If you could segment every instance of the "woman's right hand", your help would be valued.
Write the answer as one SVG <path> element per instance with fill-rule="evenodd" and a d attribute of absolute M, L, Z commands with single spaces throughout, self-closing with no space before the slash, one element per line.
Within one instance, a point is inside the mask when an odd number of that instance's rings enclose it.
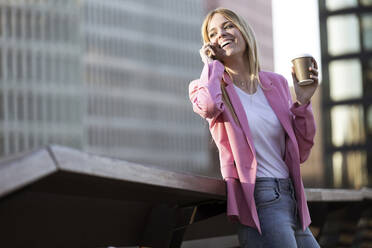
<path fill-rule="evenodd" d="M 205 43 L 199 51 L 202 61 L 206 64 L 211 62 L 214 60 L 218 60 L 223 63 L 223 57 L 225 56 L 225 52 L 218 44 L 206 43 Z"/>

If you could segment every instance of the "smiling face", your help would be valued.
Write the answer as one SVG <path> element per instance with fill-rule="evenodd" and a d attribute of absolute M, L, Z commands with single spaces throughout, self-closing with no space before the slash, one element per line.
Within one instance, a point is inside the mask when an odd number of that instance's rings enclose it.
<path fill-rule="evenodd" d="M 208 37 L 211 43 L 217 44 L 224 50 L 227 57 L 231 57 L 242 56 L 246 50 L 246 43 L 241 33 L 237 27 L 230 21 L 221 14 L 218 13 L 214 14 L 209 23 L 207 29 Z"/>

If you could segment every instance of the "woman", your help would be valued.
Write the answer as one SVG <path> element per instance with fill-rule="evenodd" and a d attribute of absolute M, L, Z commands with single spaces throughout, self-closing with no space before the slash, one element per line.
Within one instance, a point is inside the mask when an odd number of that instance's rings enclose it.
<path fill-rule="evenodd" d="M 227 186 L 227 214 L 229 218 L 240 222 L 238 236 L 242 247 L 278 247 L 282 248 L 301 247 L 320 247 L 307 227 L 311 223 L 300 172 L 300 164 L 306 160 L 310 152 L 315 134 L 315 124 L 310 101 L 318 85 L 316 61 L 310 69 L 314 84 L 300 87 L 292 69 L 292 73 L 297 101 L 293 105 L 286 80 L 280 75 L 270 72 L 260 71 L 256 42 L 251 28 L 235 13 L 226 9 L 215 9 L 207 15 L 202 26 L 203 46 L 200 53 L 204 66 L 200 79 L 192 81 L 189 86 L 190 99 L 193 105 L 193 110 L 208 121 L 211 134 L 219 150 L 222 176 Z"/>

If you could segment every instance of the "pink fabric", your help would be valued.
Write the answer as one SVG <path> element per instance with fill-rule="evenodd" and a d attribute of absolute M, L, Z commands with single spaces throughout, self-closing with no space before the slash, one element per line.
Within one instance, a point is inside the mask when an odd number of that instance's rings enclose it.
<path fill-rule="evenodd" d="M 237 180 L 229 177 L 226 181 L 228 199 L 227 204 L 227 215 L 231 221 L 236 222 L 234 221 L 239 221 L 244 224 L 253 227 L 257 226 L 259 231 L 261 232 L 258 217 L 256 213 L 256 209 L 254 203 L 253 194 L 252 190 L 254 189 L 254 185 L 249 185 L 245 183 L 242 183 Z M 253 204 L 252 208 L 249 207 L 249 203 Z"/>
<path fill-rule="evenodd" d="M 189 95 L 193 106 L 193 110 L 208 121 L 211 134 L 219 150 L 221 173 L 227 185 L 227 214 L 230 219 L 238 220 L 243 224 L 254 227 L 261 233 L 256 207 L 253 194 L 256 176 L 257 163 L 251 135 L 244 109 L 229 77 L 225 71 L 222 63 L 216 60 L 204 66 L 200 79 L 192 81 L 189 86 Z M 259 75 L 267 100 L 281 123 L 286 133 L 286 150 L 284 160 L 287 166 L 296 191 L 296 197 L 303 230 L 311 223 L 300 172 L 300 164 L 308 158 L 315 134 L 315 123 L 310 103 L 300 106 L 297 103 L 293 104 L 285 78 L 276 73 L 260 71 Z M 226 90 L 239 120 L 241 127 L 234 120 L 228 108 L 224 106 L 220 85 L 222 80 L 226 82 Z"/>

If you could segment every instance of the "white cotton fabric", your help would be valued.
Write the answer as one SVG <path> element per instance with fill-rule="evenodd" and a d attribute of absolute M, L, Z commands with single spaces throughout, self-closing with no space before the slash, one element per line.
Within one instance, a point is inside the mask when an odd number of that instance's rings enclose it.
<path fill-rule="evenodd" d="M 256 177 L 264 177 L 285 178 L 289 178 L 288 168 L 283 159 L 285 150 L 285 132 L 282 126 L 267 100 L 262 89 L 259 85 L 256 92 L 252 95 L 248 94 L 235 85 L 234 86 L 244 108 L 246 114 L 254 145 L 256 151 L 257 167 L 257 172 Z"/>

